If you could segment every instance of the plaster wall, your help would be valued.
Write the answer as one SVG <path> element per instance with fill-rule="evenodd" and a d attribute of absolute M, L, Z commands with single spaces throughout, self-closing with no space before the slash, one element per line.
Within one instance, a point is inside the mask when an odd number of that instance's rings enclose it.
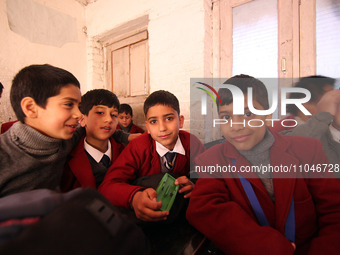
<path fill-rule="evenodd" d="M 180 102 L 181 112 L 186 119 L 184 129 L 189 129 L 190 107 L 190 77 L 204 77 L 204 67 L 205 25 L 205 10 L 204 1 L 190 0 L 183 1 L 181 0 L 163 1 L 155 0 L 131 0 L 127 1 L 111 0 L 100 0 L 87 6 L 85 11 L 86 16 L 88 43 L 88 54 L 87 64 L 88 68 L 87 79 L 89 85 L 87 89 L 98 88 L 104 88 L 108 86 L 105 81 L 103 52 L 101 46 L 94 38 L 99 38 L 107 32 L 120 26 L 125 23 L 143 16 L 148 15 L 149 19 L 148 26 L 149 44 L 150 93 L 154 91 L 162 89 L 170 91 L 177 96 Z M 132 108 L 141 113 L 141 109 L 142 103 Z M 129 104 L 133 99 L 131 97 Z"/>
<path fill-rule="evenodd" d="M 85 7 L 76 1 L 64 0 L 21 0 L 32 2 L 32 9 L 26 10 L 27 15 L 32 15 L 37 5 L 44 10 L 44 14 L 48 15 L 50 13 L 61 16 L 66 15 L 75 20 L 76 24 L 75 40 L 72 42 L 67 42 L 60 46 L 55 46 L 54 43 L 58 43 L 59 39 L 54 39 L 54 42 L 46 44 L 34 42 L 29 38 L 12 31 L 9 24 L 8 15 L 8 0 L 0 0 L 0 31 L 1 35 L 0 46 L 0 80 L 5 88 L 0 103 L 0 124 L 5 122 L 16 119 L 10 105 L 9 96 L 12 79 L 19 70 L 26 66 L 33 64 L 44 64 L 46 63 L 66 69 L 75 75 L 81 83 L 82 91 L 86 91 L 86 36 L 83 31 L 85 24 Z M 26 25 L 26 29 L 42 38 L 44 37 L 43 31 L 39 31 L 39 26 L 35 26 L 33 22 Z M 55 32 L 61 33 L 58 23 L 55 26 Z M 22 5 L 18 4 L 17 8 L 12 8 L 14 11 L 22 9 Z M 26 15 L 21 15 L 16 19 L 24 19 Z M 53 17 L 46 17 L 48 19 Z"/>

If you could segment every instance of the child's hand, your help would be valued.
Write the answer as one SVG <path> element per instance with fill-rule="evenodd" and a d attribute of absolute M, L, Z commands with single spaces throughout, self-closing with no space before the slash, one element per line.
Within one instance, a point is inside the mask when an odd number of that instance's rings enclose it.
<path fill-rule="evenodd" d="M 194 185 L 186 176 L 181 176 L 175 180 L 175 185 L 180 185 L 179 193 L 185 193 L 184 198 L 188 198 L 192 195 L 191 194 L 192 189 L 193 191 Z"/>
<path fill-rule="evenodd" d="M 145 221 L 159 221 L 166 220 L 169 213 L 168 211 L 158 211 L 161 207 L 162 206 L 162 202 L 160 201 L 156 202 L 157 196 L 157 194 L 155 190 L 151 188 L 149 188 L 143 191 L 138 191 L 134 196 L 132 201 L 132 205 L 135 212 L 137 218 L 142 220 Z"/>

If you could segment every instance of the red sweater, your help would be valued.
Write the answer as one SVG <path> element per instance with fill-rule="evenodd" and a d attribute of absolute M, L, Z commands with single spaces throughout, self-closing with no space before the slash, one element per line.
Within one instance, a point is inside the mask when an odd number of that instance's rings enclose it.
<path fill-rule="evenodd" d="M 70 158 L 67 163 L 66 167 L 65 167 L 61 183 L 61 189 L 65 192 L 74 189 L 78 187 L 91 187 L 96 189 L 96 183 L 95 178 L 93 174 L 91 165 L 87 155 L 84 148 L 84 137 L 82 137 L 77 145 L 70 154 Z M 113 138 L 110 138 L 112 153 L 111 162 L 114 162 L 125 147 L 121 144 L 117 143 Z"/>
<path fill-rule="evenodd" d="M 134 124 L 132 124 L 131 128 L 129 133 L 131 134 L 136 133 L 144 133 L 145 131 L 141 128 Z M 122 129 L 121 128 L 118 123 L 116 129 L 118 130 Z"/>
<path fill-rule="evenodd" d="M 254 255 L 265 254 L 285 255 L 289 254 L 340 254 L 340 179 L 303 179 L 301 174 L 296 174 L 294 179 L 274 178 L 278 176 L 273 172 L 273 181 L 275 197 L 275 204 L 270 198 L 264 186 L 255 173 L 248 174 L 247 178 L 251 184 L 271 227 L 260 226 L 248 199 L 238 178 L 232 174 L 222 176 L 228 178 L 219 178 L 199 179 L 192 193 L 187 213 L 187 218 L 191 224 L 209 238 L 226 254 Z M 328 160 L 322 150 L 320 141 L 312 138 L 285 136 L 274 133 L 275 142 L 270 151 L 270 160 L 272 166 L 286 165 L 284 166 L 309 164 L 310 166 L 322 163 L 328 164 Z M 229 143 L 225 142 L 214 147 L 202 154 L 196 161 L 197 166 L 213 166 L 217 164 L 221 166 L 232 165 L 231 159 L 235 159 L 237 168 L 250 165 L 246 159 Z M 285 237 L 285 224 L 289 210 L 293 195 L 294 196 L 295 216 L 296 249 L 295 253 L 291 244 Z"/>
<path fill-rule="evenodd" d="M 154 174 L 161 173 L 161 168 L 160 157 L 156 150 L 156 146 L 155 142 L 148 133 L 144 133 L 144 134 L 132 140 L 110 168 L 98 190 L 115 205 L 129 208 L 131 200 L 134 194 L 143 187 L 131 185 L 129 183 L 137 178 Z M 179 154 L 177 155 L 173 172 L 182 175 L 188 176 L 190 169 L 191 160 L 197 155 L 203 152 L 205 149 L 201 142 L 193 135 L 184 131 L 179 131 L 179 137 L 186 152 L 186 156 Z"/>

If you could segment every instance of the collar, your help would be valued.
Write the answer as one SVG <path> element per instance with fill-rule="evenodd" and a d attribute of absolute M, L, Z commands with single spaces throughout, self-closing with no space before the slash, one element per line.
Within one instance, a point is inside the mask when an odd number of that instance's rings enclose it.
<path fill-rule="evenodd" d="M 332 126 L 334 125 L 330 124 L 329 127 L 330 132 L 333 139 L 338 143 L 340 143 L 340 131 L 338 130 L 334 127 Z"/>
<path fill-rule="evenodd" d="M 131 123 L 126 127 L 122 126 L 119 122 L 118 125 L 120 126 L 121 130 L 126 131 L 124 132 L 130 133 L 130 131 L 133 123 L 131 120 Z"/>
<path fill-rule="evenodd" d="M 63 140 L 49 137 L 41 133 L 28 125 L 24 124 L 19 121 L 14 123 L 12 127 L 7 131 L 9 136 L 11 137 L 12 142 L 26 152 L 32 155 L 41 156 L 50 156 L 58 154 L 61 145 Z"/>
<path fill-rule="evenodd" d="M 92 157 L 98 164 L 102 158 L 104 154 L 108 156 L 110 159 L 111 161 L 111 154 L 112 156 L 111 149 L 111 143 L 108 139 L 108 150 L 104 153 L 103 153 L 92 146 L 91 145 L 87 143 L 86 138 L 84 140 L 84 148 Z"/>
<path fill-rule="evenodd" d="M 170 151 L 169 149 L 168 149 L 164 146 L 156 141 L 155 140 L 156 146 L 156 150 L 160 157 L 163 157 L 166 153 Z M 185 155 L 185 150 L 183 146 L 179 137 L 178 138 L 175 145 L 173 150 L 172 151 L 180 154 Z"/>

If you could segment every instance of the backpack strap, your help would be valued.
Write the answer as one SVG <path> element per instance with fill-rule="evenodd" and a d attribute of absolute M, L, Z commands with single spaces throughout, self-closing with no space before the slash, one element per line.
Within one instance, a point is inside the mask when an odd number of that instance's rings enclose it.
<path fill-rule="evenodd" d="M 261 226 L 270 226 L 268 221 L 263 210 L 251 185 L 249 181 L 245 178 L 242 175 L 238 174 L 239 179 L 250 203 L 258 221 Z M 288 240 L 292 242 L 295 242 L 295 216 L 294 201 L 294 197 L 292 197 L 292 199 L 290 207 L 289 212 L 285 225 L 285 235 Z M 237 160 L 232 158 L 231 160 L 233 164 L 234 166 Z"/>

